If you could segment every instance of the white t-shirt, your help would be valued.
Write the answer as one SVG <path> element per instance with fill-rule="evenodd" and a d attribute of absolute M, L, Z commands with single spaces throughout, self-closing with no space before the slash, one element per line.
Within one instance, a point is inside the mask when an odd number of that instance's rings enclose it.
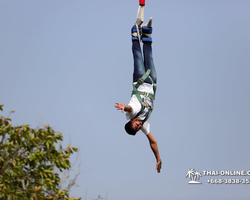
<path fill-rule="evenodd" d="M 133 94 L 128 105 L 132 107 L 133 109 L 132 113 L 126 112 L 126 118 L 129 120 L 133 119 L 141 109 L 141 104 L 137 98 L 135 94 Z M 138 91 L 147 92 L 153 94 L 154 94 L 153 87 L 153 85 L 148 83 L 144 83 L 139 86 Z M 150 125 L 146 120 L 143 125 L 141 129 L 144 134 L 147 135 L 149 134 L 150 130 Z M 149 114 L 150 107 L 145 107 L 144 111 L 138 116 L 141 120 L 144 120 L 147 116 L 148 112 Z M 151 106 L 153 106 L 153 100 L 148 97 L 141 95 L 143 102 L 147 103 Z M 135 85 L 138 82 L 134 82 Z"/>

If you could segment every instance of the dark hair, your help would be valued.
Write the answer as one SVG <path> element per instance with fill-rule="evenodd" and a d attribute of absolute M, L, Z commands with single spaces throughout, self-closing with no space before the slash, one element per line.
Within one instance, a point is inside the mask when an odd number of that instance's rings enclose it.
<path fill-rule="evenodd" d="M 124 125 L 126 126 L 124 127 L 126 131 L 129 135 L 133 135 L 133 136 L 138 132 L 132 128 L 132 122 L 130 121 Z"/>

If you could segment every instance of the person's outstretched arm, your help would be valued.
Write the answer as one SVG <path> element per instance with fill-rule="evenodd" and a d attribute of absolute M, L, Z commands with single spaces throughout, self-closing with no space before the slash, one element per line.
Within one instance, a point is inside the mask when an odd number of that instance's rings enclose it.
<path fill-rule="evenodd" d="M 116 106 L 117 110 L 121 110 L 122 112 L 126 111 L 124 112 L 132 112 L 133 110 L 133 108 L 131 106 L 122 104 L 120 103 L 116 103 L 115 108 Z"/>
<path fill-rule="evenodd" d="M 156 160 L 156 161 L 161 160 L 160 157 L 160 156 L 157 143 L 151 132 L 150 131 L 148 135 L 147 135 L 150 145 L 151 148 L 155 156 Z M 162 161 L 158 162 L 157 163 L 156 168 L 158 173 L 160 173 L 161 168 L 162 164 Z"/>

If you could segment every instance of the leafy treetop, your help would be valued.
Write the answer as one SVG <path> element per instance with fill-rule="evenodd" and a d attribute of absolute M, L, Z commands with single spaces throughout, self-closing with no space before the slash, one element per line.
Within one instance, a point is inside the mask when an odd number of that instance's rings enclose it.
<path fill-rule="evenodd" d="M 61 133 L 56 133 L 48 124 L 44 128 L 32 129 L 28 125 L 14 126 L 9 122 L 12 120 L 8 117 L 4 118 L 2 115 L 0 118 L 0 199 L 8 197 L 8 199 L 15 200 L 19 199 L 26 200 L 40 200 L 44 199 L 63 200 L 74 200 L 74 197 L 69 198 L 68 190 L 59 190 L 59 185 L 60 181 L 59 174 L 53 169 L 57 168 L 61 171 L 70 169 L 71 165 L 69 158 L 72 153 L 77 151 L 77 147 L 70 147 L 70 143 L 64 150 L 61 144 L 58 151 L 56 145 L 58 141 L 62 141 L 63 137 Z M 0 110 L 3 110 L 3 105 L 0 103 Z"/>

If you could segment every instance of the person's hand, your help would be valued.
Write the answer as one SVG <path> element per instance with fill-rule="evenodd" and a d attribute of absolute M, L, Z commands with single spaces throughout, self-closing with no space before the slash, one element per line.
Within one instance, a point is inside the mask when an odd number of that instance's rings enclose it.
<path fill-rule="evenodd" d="M 160 173 L 160 172 L 162 165 L 162 161 L 158 162 L 157 163 L 156 168 L 158 173 Z"/>
<path fill-rule="evenodd" d="M 120 111 L 124 112 L 125 106 L 124 105 L 120 103 L 116 103 L 115 108 L 116 106 L 117 110 L 122 110 Z"/>

